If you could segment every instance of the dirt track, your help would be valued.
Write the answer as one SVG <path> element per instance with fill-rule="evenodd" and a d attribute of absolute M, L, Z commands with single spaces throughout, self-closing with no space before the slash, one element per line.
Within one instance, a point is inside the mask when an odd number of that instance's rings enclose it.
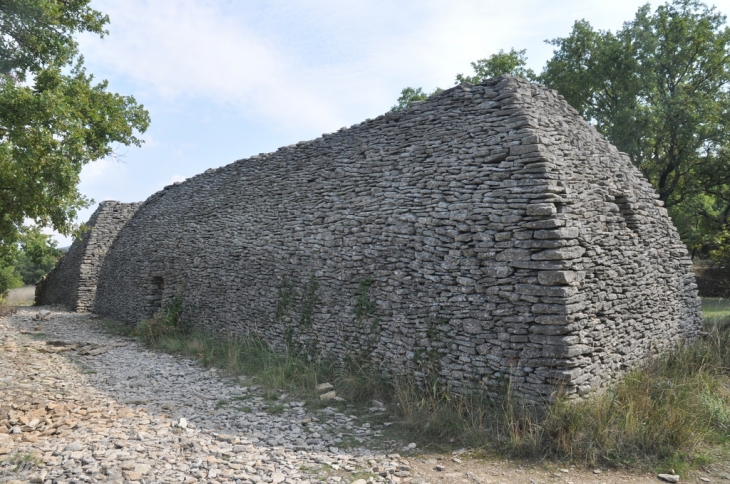
<path fill-rule="evenodd" d="M 342 413 L 332 408 L 310 412 L 301 402 L 284 395 L 273 405 L 261 397 L 263 390 L 218 375 L 216 371 L 201 367 L 191 360 L 148 351 L 132 339 L 100 332 L 98 321 L 87 315 L 54 310 L 46 320 L 33 320 L 40 308 L 20 308 L 17 314 L 0 318 L 0 462 L 0 482 L 161 482 L 275 482 L 298 483 L 322 482 L 501 483 L 660 483 L 655 474 L 609 470 L 579 469 L 558 464 L 530 464 L 468 458 L 468 454 L 434 455 L 404 449 L 405 442 L 384 442 L 378 429 L 357 416 Z M 730 482 L 730 469 L 718 465 L 713 471 L 682 478 L 681 482 Z"/>

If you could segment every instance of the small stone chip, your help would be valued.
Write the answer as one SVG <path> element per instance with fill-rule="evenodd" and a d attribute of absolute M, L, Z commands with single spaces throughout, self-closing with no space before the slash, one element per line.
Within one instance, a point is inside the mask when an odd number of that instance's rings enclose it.
<path fill-rule="evenodd" d="M 658 474 L 658 478 L 666 482 L 674 483 L 678 483 L 680 479 L 680 475 L 670 474 Z"/>
<path fill-rule="evenodd" d="M 332 384 L 328 382 L 317 385 L 316 388 L 315 386 L 316 391 L 321 392 L 329 391 L 333 388 Z"/>
<path fill-rule="evenodd" d="M 330 391 L 320 395 L 320 400 L 333 400 L 337 396 L 335 391 Z"/>

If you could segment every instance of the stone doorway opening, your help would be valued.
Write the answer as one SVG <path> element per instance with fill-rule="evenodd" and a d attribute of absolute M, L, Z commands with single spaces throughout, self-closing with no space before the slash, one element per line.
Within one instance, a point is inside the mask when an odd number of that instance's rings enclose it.
<path fill-rule="evenodd" d="M 153 276 L 148 286 L 147 303 L 147 316 L 151 317 L 161 308 L 162 304 L 164 289 L 164 280 L 162 276 Z"/>

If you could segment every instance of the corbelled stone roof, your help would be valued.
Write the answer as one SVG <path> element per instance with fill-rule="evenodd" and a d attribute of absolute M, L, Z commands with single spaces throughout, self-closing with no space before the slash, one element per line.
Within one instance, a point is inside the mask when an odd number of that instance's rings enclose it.
<path fill-rule="evenodd" d="M 682 339 L 695 337 L 701 326 L 700 304 L 686 250 L 654 190 L 626 156 L 609 143 L 554 91 L 523 80 L 504 76 L 476 85 L 462 84 L 400 112 L 390 113 L 328 135 L 206 172 L 151 196 L 122 228 L 103 262 L 93 311 L 133 323 L 148 316 L 175 297 L 181 297 L 187 320 L 218 335 L 260 334 L 275 347 L 287 346 L 341 360 L 353 356 L 373 364 L 388 374 L 410 374 L 419 379 L 434 378 L 455 391 L 476 386 L 496 392 L 508 379 L 517 396 L 538 401 L 561 391 L 577 397 L 608 383 L 651 353 L 668 349 Z"/>

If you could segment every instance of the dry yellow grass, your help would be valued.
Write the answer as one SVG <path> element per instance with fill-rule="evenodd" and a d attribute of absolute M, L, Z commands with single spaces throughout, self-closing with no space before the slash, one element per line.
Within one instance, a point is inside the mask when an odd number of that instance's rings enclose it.
<path fill-rule="evenodd" d="M 30 285 L 10 290 L 7 299 L 6 303 L 10 305 L 19 306 L 30 306 L 34 304 L 35 292 L 35 286 Z"/>

